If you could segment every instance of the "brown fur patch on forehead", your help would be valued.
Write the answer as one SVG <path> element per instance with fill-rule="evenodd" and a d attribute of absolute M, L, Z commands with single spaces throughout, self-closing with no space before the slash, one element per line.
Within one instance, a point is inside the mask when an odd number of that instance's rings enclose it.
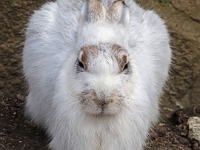
<path fill-rule="evenodd" d="M 117 62 L 121 73 L 121 70 L 122 72 L 124 67 L 128 62 L 128 55 L 127 50 L 120 46 L 116 44 L 112 44 L 114 45 L 100 43 L 99 45 L 87 45 L 82 47 L 80 52 L 79 55 L 79 62 L 80 60 L 83 64 L 86 71 L 87 70 L 91 60 L 93 61 L 95 57 L 96 58 L 97 58 L 99 54 L 99 52 L 106 53 L 107 51 L 109 55 L 110 53 L 110 57 L 113 57 Z"/>
<path fill-rule="evenodd" d="M 93 58 L 97 57 L 98 53 L 98 47 L 95 45 L 89 45 L 87 46 L 83 46 L 81 49 L 81 51 L 79 55 L 79 59 L 84 65 L 86 70 L 88 67 L 88 65 L 91 58 Z"/>
<path fill-rule="evenodd" d="M 116 44 L 115 43 L 112 47 L 112 48 L 114 55 L 114 56 L 117 61 L 121 72 L 122 71 L 123 71 L 124 66 L 128 63 L 128 54 L 127 50 Z"/>

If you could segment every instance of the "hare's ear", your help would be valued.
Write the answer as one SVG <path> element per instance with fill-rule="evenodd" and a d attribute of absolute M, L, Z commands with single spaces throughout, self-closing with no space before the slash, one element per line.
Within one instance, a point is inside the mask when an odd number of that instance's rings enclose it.
<path fill-rule="evenodd" d="M 130 18 L 129 10 L 125 4 L 124 1 L 120 0 L 121 1 L 117 1 L 114 3 L 113 4 L 107 12 L 106 16 L 106 20 L 109 22 L 114 23 L 119 23 L 123 25 L 128 28 L 129 26 L 129 16 Z"/>
<path fill-rule="evenodd" d="M 106 11 L 102 4 L 97 0 L 86 0 L 86 3 L 85 1 L 82 7 L 81 13 L 80 22 L 84 23 L 85 22 L 98 22 L 102 20 L 105 20 Z"/>

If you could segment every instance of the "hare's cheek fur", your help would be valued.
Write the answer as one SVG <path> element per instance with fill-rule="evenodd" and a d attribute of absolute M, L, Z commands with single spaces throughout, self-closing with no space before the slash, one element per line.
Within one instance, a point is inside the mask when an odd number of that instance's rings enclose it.
<path fill-rule="evenodd" d="M 123 96 L 116 92 L 113 92 L 107 96 L 105 96 L 102 92 L 99 97 L 97 95 L 95 91 L 94 90 L 90 90 L 90 91 L 83 92 L 81 95 L 81 100 L 80 102 L 83 109 L 86 113 L 94 115 L 113 115 L 119 113 L 123 106 L 124 101 L 123 100 Z"/>

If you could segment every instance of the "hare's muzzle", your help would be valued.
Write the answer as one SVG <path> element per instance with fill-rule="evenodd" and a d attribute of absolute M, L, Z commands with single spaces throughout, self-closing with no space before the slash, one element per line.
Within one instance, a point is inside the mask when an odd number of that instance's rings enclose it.
<path fill-rule="evenodd" d="M 113 92 L 110 94 L 106 95 L 102 93 L 97 93 L 93 90 L 92 90 L 82 93 L 81 100 L 81 104 L 83 108 L 84 111 L 90 114 L 99 115 L 97 114 L 113 115 L 118 113 L 121 108 L 122 103 L 123 99 L 122 96 L 118 95 L 117 93 Z"/>

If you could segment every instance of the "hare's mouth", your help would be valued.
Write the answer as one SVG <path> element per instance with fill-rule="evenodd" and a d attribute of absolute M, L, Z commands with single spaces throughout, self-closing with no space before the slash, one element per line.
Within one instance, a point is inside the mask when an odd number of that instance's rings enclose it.
<path fill-rule="evenodd" d="M 88 100 L 86 103 L 86 101 L 81 103 L 84 113 L 85 112 L 91 115 L 114 115 L 118 114 L 121 110 L 122 108 L 120 104 L 115 102 L 114 102 L 107 104 L 102 103 L 100 104 L 95 103 L 94 101 Z"/>

